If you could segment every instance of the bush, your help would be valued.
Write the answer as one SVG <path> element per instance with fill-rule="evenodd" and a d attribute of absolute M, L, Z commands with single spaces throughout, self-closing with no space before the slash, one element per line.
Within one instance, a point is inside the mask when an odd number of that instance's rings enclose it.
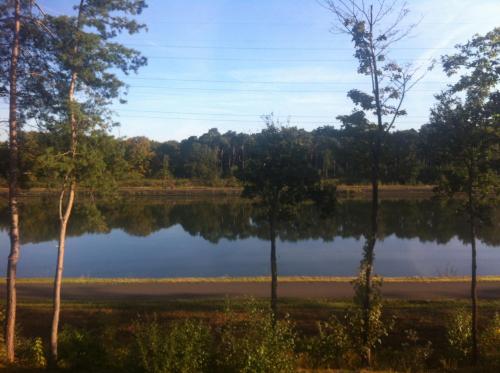
<path fill-rule="evenodd" d="M 449 350 L 450 358 L 456 361 L 463 361 L 470 356 L 472 349 L 471 339 L 472 337 L 472 318 L 471 313 L 464 309 L 459 309 L 451 318 L 447 327 L 447 341 Z"/>
<path fill-rule="evenodd" d="M 232 311 L 226 311 L 226 323 L 222 328 L 219 347 L 218 371 L 250 373 L 277 373 L 294 372 L 296 363 L 295 344 L 295 335 L 291 322 L 287 317 L 282 320 L 274 320 L 270 309 L 262 309 L 251 303 L 248 318 L 240 321 Z"/>
<path fill-rule="evenodd" d="M 412 329 L 405 330 L 405 339 L 401 344 L 401 348 L 396 350 L 390 350 L 388 359 L 389 367 L 398 371 L 405 372 L 421 372 L 426 371 L 425 367 L 433 351 L 432 348 L 432 343 L 429 341 L 425 342 L 421 341 L 416 331 Z"/>
<path fill-rule="evenodd" d="M 170 329 L 167 329 L 158 323 L 155 316 L 150 320 L 136 322 L 134 326 L 135 344 L 135 348 L 132 352 L 131 356 L 137 363 L 138 371 L 149 373 L 186 373 L 207 371 L 212 361 L 212 355 L 211 350 L 212 340 L 210 328 L 200 322 L 191 320 L 173 323 Z"/>
<path fill-rule="evenodd" d="M 77 329 L 69 326 L 65 326 L 59 335 L 59 341 L 58 352 L 61 366 L 65 368 L 69 368 L 73 371 L 94 371 L 100 367 L 104 367 L 108 362 L 104 341 L 92 332 L 85 329 Z"/>
<path fill-rule="evenodd" d="M 480 342 L 480 351 L 483 356 L 484 360 L 496 366 L 500 366 L 500 313 L 496 313 L 490 322 L 487 327 L 481 335 Z"/>
<path fill-rule="evenodd" d="M 373 350 L 378 346 L 382 344 L 382 339 L 387 336 L 394 325 L 394 320 L 382 320 L 383 310 L 381 292 L 382 278 L 374 276 L 371 281 L 367 281 L 367 267 L 372 264 L 363 260 L 359 272 L 358 276 L 353 282 L 355 292 L 354 301 L 354 307 L 347 312 L 346 319 L 352 348 L 358 353 L 361 360 L 370 365 L 371 363 Z M 365 304 L 366 298 L 369 298 L 369 308 Z M 364 250 L 367 250 L 368 241 L 366 241 Z"/>
<path fill-rule="evenodd" d="M 46 367 L 47 363 L 45 356 L 45 352 L 42 339 L 40 337 L 32 338 L 25 338 L 17 336 L 16 341 L 16 355 L 17 363 L 22 366 L 33 368 L 42 368 Z"/>
<path fill-rule="evenodd" d="M 346 365 L 345 359 L 346 355 L 349 350 L 349 339 L 345 325 L 340 322 L 336 317 L 332 315 L 327 322 L 318 322 L 318 336 L 312 338 L 307 348 L 308 355 L 314 368 L 328 368 L 326 369 L 345 367 Z"/>

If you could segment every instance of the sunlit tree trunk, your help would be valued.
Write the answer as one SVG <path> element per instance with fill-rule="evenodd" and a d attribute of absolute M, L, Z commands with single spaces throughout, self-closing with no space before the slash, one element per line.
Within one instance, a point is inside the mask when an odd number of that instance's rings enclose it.
<path fill-rule="evenodd" d="M 60 215 L 60 226 L 58 251 L 57 264 L 54 283 L 53 298 L 53 315 L 51 331 L 51 359 L 53 364 L 56 364 L 58 356 L 58 335 L 60 315 L 61 295 L 62 280 L 64 264 L 65 246 L 67 227 L 73 207 L 75 194 L 75 183 L 72 183 L 69 189 L 69 194 L 66 203 L 66 207 L 64 207 L 65 189 L 61 191 L 59 203 Z"/>
<path fill-rule="evenodd" d="M 278 284 L 277 273 L 276 245 L 276 243 L 275 219 L 274 214 L 271 214 L 270 219 L 270 230 L 271 252 L 270 258 L 271 262 L 271 308 L 273 320 L 276 320 L 277 316 L 277 288 Z"/>
<path fill-rule="evenodd" d="M 17 262 L 18 263 L 20 247 L 19 216 L 17 201 L 17 191 L 19 164 L 17 109 L 17 68 L 20 48 L 19 44 L 20 22 L 20 0 L 15 0 L 15 15 L 12 46 L 10 70 L 9 125 L 9 196 L 10 218 L 10 250 L 7 267 L 7 305 L 5 334 L 7 361 L 11 364 L 15 359 L 15 333 L 17 298 L 16 285 Z"/>

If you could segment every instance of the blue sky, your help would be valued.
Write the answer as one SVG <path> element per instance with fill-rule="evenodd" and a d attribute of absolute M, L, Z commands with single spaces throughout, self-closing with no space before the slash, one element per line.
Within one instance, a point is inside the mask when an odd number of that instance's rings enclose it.
<path fill-rule="evenodd" d="M 222 132 L 229 130 L 251 133 L 259 131 L 264 125 L 259 116 L 273 112 L 284 120 L 290 117 L 291 124 L 308 129 L 328 124 L 339 125 L 335 119 L 337 115 L 349 113 L 353 107 L 345 92 L 354 87 L 361 89 L 369 87 L 367 78 L 356 74 L 356 63 L 348 36 L 331 33 L 332 15 L 314 0 L 148 0 L 148 7 L 139 18 L 148 25 L 149 32 L 120 38 L 122 42 L 141 51 L 149 60 L 148 66 L 140 70 L 138 75 L 124 78 L 130 87 L 127 105 L 114 106 L 122 126 L 113 133 L 122 136 L 147 136 L 156 140 L 182 139 L 192 135 L 199 135 L 215 126 Z M 454 44 L 468 40 L 474 33 L 486 33 L 499 24 L 500 2 L 496 0 L 409 0 L 410 21 L 422 20 L 409 39 L 395 46 L 390 56 L 401 62 L 413 61 L 425 67 L 430 59 L 452 51 Z M 433 95 L 450 82 L 437 66 L 411 91 L 405 105 L 409 115 L 397 124 L 398 129 L 419 128 L 426 120 L 434 100 Z M 72 12 L 71 5 L 77 1 L 44 0 L 39 2 L 51 14 Z"/>

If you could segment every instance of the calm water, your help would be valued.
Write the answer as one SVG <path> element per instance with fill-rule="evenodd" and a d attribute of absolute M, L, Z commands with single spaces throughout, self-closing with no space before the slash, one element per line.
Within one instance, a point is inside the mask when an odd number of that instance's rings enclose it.
<path fill-rule="evenodd" d="M 65 275 L 69 277 L 180 277 L 269 275 L 269 257 L 268 228 L 260 210 L 249 203 L 238 199 L 181 199 L 133 198 L 99 205 L 97 209 L 80 202 L 72 218 L 67 245 Z M 467 221 L 458 214 L 455 204 L 442 204 L 428 200 L 402 200 L 398 201 L 383 201 L 381 205 L 380 234 L 376 246 L 375 272 L 386 276 L 442 275 L 468 275 L 470 270 L 470 248 L 467 244 Z M 355 275 L 361 258 L 364 235 L 369 229 L 369 217 L 370 205 L 368 201 L 343 201 L 338 207 L 334 217 L 324 219 L 312 206 L 303 206 L 297 220 L 279 225 L 278 256 L 278 271 L 280 275 Z M 22 204 L 22 250 L 18 275 L 26 277 L 45 277 L 53 275 L 57 246 L 57 210 L 53 200 L 32 199 Z M 493 225 L 480 229 L 478 236 L 478 273 L 485 275 L 500 275 L 500 208 L 494 211 Z M 6 201 L 0 199 L 0 255 L 6 259 L 8 251 L 8 219 Z M 6 261 L 2 260 L 0 269 L 5 272 Z"/>

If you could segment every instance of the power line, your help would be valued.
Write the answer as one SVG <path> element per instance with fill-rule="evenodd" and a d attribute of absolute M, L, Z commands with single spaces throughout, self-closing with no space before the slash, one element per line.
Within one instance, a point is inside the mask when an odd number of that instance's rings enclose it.
<path fill-rule="evenodd" d="M 265 121 L 248 120 L 240 119 L 225 119 L 203 118 L 193 118 L 179 117 L 157 116 L 131 115 L 127 115 L 123 116 L 120 116 L 120 118 L 127 118 L 150 119 L 177 120 L 193 121 L 212 122 L 219 122 L 242 123 L 265 124 Z M 331 121 L 294 121 L 298 124 L 310 124 L 319 125 L 321 124 L 326 125 L 339 121 L 333 117 Z M 419 123 L 415 122 L 406 122 L 405 120 L 405 124 L 416 125 L 421 125 L 424 121 Z"/>
<path fill-rule="evenodd" d="M 224 80 L 196 79 L 180 79 L 174 78 L 152 77 L 126 77 L 126 79 L 137 80 L 149 80 L 160 81 L 183 82 L 212 83 L 219 83 L 242 84 L 279 84 L 290 85 L 294 84 L 317 85 L 341 85 L 348 84 L 346 85 L 357 84 L 367 85 L 370 83 L 361 81 L 356 82 L 324 81 L 257 81 Z M 446 84 L 449 82 L 441 81 L 423 81 L 422 84 Z"/>
<path fill-rule="evenodd" d="M 121 109 L 120 107 L 119 111 L 145 113 L 173 114 L 178 115 L 202 115 L 211 116 L 234 117 L 260 117 L 264 114 L 260 113 L 258 114 L 256 113 L 252 114 L 248 113 L 219 113 L 197 112 L 188 112 L 168 111 L 154 110 L 132 109 Z M 307 115 L 288 114 L 282 116 L 284 117 L 307 118 L 333 118 L 336 116 L 334 114 L 330 115 Z M 427 116 L 410 116 L 413 118 L 427 118 Z"/>
<path fill-rule="evenodd" d="M 123 43 L 127 46 L 132 46 L 154 48 L 186 49 L 231 50 L 272 50 L 270 51 L 279 50 L 302 51 L 352 51 L 353 47 L 277 47 L 255 46 L 256 47 L 227 46 L 194 45 L 182 44 L 157 44 L 153 41 L 152 44 L 144 43 Z M 390 50 L 453 50 L 453 47 L 394 47 Z"/>
<path fill-rule="evenodd" d="M 129 115 L 121 116 L 120 114 L 120 118 L 130 118 L 151 119 L 155 119 L 178 120 L 196 121 L 211 122 L 219 122 L 242 123 L 265 124 L 264 121 L 251 120 L 237 119 L 227 119 L 207 118 L 209 119 L 203 118 L 195 118 L 177 117 L 155 116 Z M 316 121 L 304 122 L 300 121 L 301 124 L 320 124 L 320 121 Z"/>
<path fill-rule="evenodd" d="M 121 109 L 118 111 L 133 112 L 137 112 L 156 113 L 165 114 L 188 115 L 203 115 L 212 116 L 235 117 L 260 117 L 264 114 L 252 114 L 244 113 L 246 114 L 238 113 L 240 114 L 226 113 L 218 113 L 196 112 L 187 112 L 165 111 L 150 110 L 134 109 Z M 287 116 L 299 118 L 333 118 L 333 115 L 300 115 L 288 114 Z"/>
<path fill-rule="evenodd" d="M 179 60 L 189 60 L 212 61 L 235 61 L 258 62 L 275 62 L 279 63 L 284 62 L 355 62 L 355 58 L 349 59 L 272 59 L 250 58 L 244 58 L 222 57 L 204 57 L 178 56 L 145 56 L 149 59 Z M 432 59 L 409 58 L 404 59 L 397 59 L 400 61 L 429 61 Z"/>
<path fill-rule="evenodd" d="M 158 23 L 167 23 L 175 25 L 181 24 L 188 25 L 245 25 L 268 26 L 330 26 L 330 20 L 325 23 L 309 22 L 278 22 L 274 21 L 272 22 L 250 21 L 194 21 L 190 20 L 168 19 L 155 19 L 157 20 L 152 20 L 151 24 Z M 490 21 L 487 19 L 483 20 L 477 19 L 476 22 L 463 21 L 461 22 L 422 22 L 418 24 L 425 25 L 477 25 L 480 21 L 486 22 Z"/>
<path fill-rule="evenodd" d="M 193 91 L 205 91 L 210 92 L 215 91 L 228 92 L 251 93 L 264 93 L 268 92 L 275 93 L 342 93 L 347 91 L 345 90 L 338 90 L 340 89 L 332 90 L 287 90 L 279 89 L 275 90 L 269 89 L 244 89 L 222 88 L 211 88 L 189 87 L 165 87 L 159 86 L 137 85 L 129 85 L 133 88 L 161 89 L 170 90 Z M 411 92 L 435 92 L 435 90 L 416 90 L 416 89 Z"/>

